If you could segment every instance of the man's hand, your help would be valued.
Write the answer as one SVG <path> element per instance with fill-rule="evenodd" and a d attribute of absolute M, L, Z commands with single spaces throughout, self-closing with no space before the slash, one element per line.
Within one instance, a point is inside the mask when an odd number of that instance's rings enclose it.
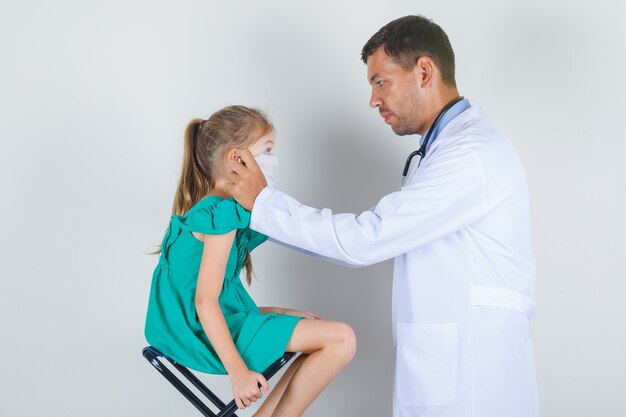
<path fill-rule="evenodd" d="M 232 194 L 236 201 L 251 212 L 256 198 L 263 189 L 267 186 L 267 182 L 254 157 L 248 149 L 244 150 L 238 150 L 234 155 L 234 157 L 228 160 L 229 171 L 227 175 L 229 181 L 225 186 L 227 191 Z"/>

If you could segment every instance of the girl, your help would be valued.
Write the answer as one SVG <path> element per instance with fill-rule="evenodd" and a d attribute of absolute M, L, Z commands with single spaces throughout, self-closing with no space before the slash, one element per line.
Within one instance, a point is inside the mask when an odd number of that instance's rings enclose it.
<path fill-rule="evenodd" d="M 277 307 L 257 307 L 242 284 L 239 275 L 244 269 L 247 282 L 251 283 L 252 267 L 249 252 L 266 240 L 266 236 L 249 229 L 250 212 L 239 206 L 226 189 L 227 180 L 226 161 L 237 156 L 237 149 L 248 148 L 262 166 L 267 161 L 276 163 L 271 149 L 276 141 L 273 126 L 260 111 L 241 106 L 231 106 L 218 111 L 207 120 L 195 119 L 186 128 L 183 167 L 173 206 L 173 216 L 162 243 L 160 259 L 153 275 L 145 331 L 148 342 L 184 366 L 208 373 L 229 375 L 236 404 L 241 410 L 262 397 L 258 382 L 268 392 L 268 383 L 260 373 L 287 351 L 303 353 L 292 364 L 258 410 L 255 417 L 299 416 L 352 358 L 356 347 L 355 337 L 351 328 L 343 323 L 323 320 L 311 313 Z"/>

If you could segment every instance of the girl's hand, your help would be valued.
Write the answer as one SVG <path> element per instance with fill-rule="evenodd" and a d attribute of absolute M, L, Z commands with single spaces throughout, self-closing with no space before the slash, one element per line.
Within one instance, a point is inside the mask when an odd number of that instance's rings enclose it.
<path fill-rule="evenodd" d="M 233 393 L 238 408 L 241 409 L 248 407 L 262 397 L 262 393 L 258 386 L 259 383 L 266 394 L 269 389 L 269 384 L 262 374 L 246 369 L 245 371 L 230 375 Z"/>
<path fill-rule="evenodd" d="M 306 319 L 318 320 L 322 318 L 318 315 L 314 313 L 305 311 L 291 309 L 285 308 L 287 309 L 284 309 L 282 314 L 296 316 L 300 316 L 305 318 Z"/>

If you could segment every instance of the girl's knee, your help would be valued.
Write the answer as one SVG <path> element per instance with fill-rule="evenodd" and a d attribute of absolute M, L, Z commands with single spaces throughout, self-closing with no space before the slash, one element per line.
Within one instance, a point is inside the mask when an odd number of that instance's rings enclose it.
<path fill-rule="evenodd" d="M 341 322 L 335 322 L 333 328 L 333 350 L 337 352 L 346 362 L 350 362 L 356 353 L 356 337 L 354 331 L 348 324 Z"/>

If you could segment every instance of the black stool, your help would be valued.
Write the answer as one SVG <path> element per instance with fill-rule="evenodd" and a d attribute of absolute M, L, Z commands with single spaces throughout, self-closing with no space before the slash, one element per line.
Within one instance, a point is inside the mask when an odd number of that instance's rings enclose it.
<path fill-rule="evenodd" d="M 159 351 L 152 346 L 148 346 L 143 349 L 142 354 L 151 364 L 155 368 L 181 393 L 206 417 L 237 417 L 235 413 L 237 406 L 234 399 L 226 405 L 187 368 L 179 364 Z M 165 358 L 219 409 L 218 414 L 213 413 L 202 400 L 195 395 L 180 379 L 163 364 L 159 358 Z M 280 358 L 268 367 L 262 374 L 268 380 L 275 374 L 295 356 L 295 353 L 287 352 Z"/>

